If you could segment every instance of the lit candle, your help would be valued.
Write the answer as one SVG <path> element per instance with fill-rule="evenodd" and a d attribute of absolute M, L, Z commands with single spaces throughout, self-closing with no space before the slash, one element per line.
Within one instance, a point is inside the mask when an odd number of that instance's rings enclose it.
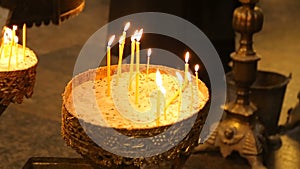
<path fill-rule="evenodd" d="M 156 83 L 158 88 L 157 101 L 157 105 L 156 109 L 157 117 L 156 122 L 157 126 L 159 125 L 160 117 L 161 107 L 162 102 L 163 104 L 163 108 L 165 104 L 165 100 L 164 98 L 166 93 L 166 89 L 163 86 L 162 77 L 158 69 L 156 72 Z M 166 112 L 164 108 L 164 118 L 166 121 Z M 162 100 L 161 101 L 161 96 L 164 99 Z"/>
<path fill-rule="evenodd" d="M 143 29 L 141 29 L 138 33 L 138 35 L 136 37 L 136 83 L 135 98 L 135 103 L 138 104 L 139 90 L 139 72 L 140 56 L 140 40 L 142 36 L 143 32 Z"/>
<path fill-rule="evenodd" d="M 121 75 L 122 60 L 123 54 L 123 47 L 122 49 L 123 41 L 124 37 L 122 35 L 119 40 L 119 58 L 118 62 L 117 75 L 117 83 L 118 81 L 118 80 Z"/>
<path fill-rule="evenodd" d="M 187 87 L 188 83 L 184 83 L 181 88 L 181 91 L 177 91 L 173 96 L 167 103 L 165 107 L 166 108 L 168 108 L 171 104 L 172 102 L 176 100 L 180 93 L 182 93 L 183 90 Z"/>
<path fill-rule="evenodd" d="M 196 82 L 196 88 L 198 88 L 198 75 L 199 65 L 197 64 L 196 63 L 195 68 Z"/>
<path fill-rule="evenodd" d="M 122 46 L 124 48 L 126 37 L 126 32 L 129 28 L 130 26 L 130 22 L 127 22 L 125 26 L 124 27 L 122 37 L 123 37 Z"/>
<path fill-rule="evenodd" d="M 131 52 L 130 67 L 130 71 L 129 86 L 129 90 L 131 90 L 132 83 L 133 69 L 134 60 L 135 48 L 135 40 L 138 33 L 138 30 L 134 31 L 136 32 L 131 36 Z"/>
<path fill-rule="evenodd" d="M 107 95 L 110 96 L 110 85 L 111 77 L 110 73 L 111 75 L 110 71 L 111 72 L 110 68 L 111 62 L 111 56 L 110 49 L 111 51 L 111 46 L 115 38 L 115 35 L 114 35 L 109 39 L 107 47 Z"/>
<path fill-rule="evenodd" d="M 7 52 L 7 48 L 10 44 L 11 29 L 5 26 L 3 29 L 4 29 L 3 41 L 1 45 L 1 52 L 0 56 L 2 59 L 2 54 L 4 50 L 4 57 L 6 52 Z M 5 60 L 5 57 L 4 58 Z"/>
<path fill-rule="evenodd" d="M 23 34 L 22 37 L 23 43 L 22 41 L 23 45 L 23 61 L 25 59 L 26 51 L 26 24 L 23 24 L 23 32 L 22 30 Z"/>
<path fill-rule="evenodd" d="M 185 59 L 185 70 L 184 83 L 187 83 L 187 75 L 189 68 L 188 59 L 189 61 L 189 52 L 186 52 Z"/>
<path fill-rule="evenodd" d="M 119 44 L 120 42 L 119 49 L 119 53 L 122 53 L 122 56 L 124 52 L 124 48 L 126 39 L 126 32 L 129 28 L 130 26 L 130 22 L 127 22 L 123 30 L 122 36 L 120 38 Z M 120 77 L 120 74 L 119 75 Z"/>
<path fill-rule="evenodd" d="M 191 98 L 192 96 L 191 100 L 190 111 L 192 110 L 192 106 L 194 101 L 194 95 L 192 81 L 191 75 L 188 71 L 187 76 L 187 78 L 190 85 L 191 93 Z"/>
<path fill-rule="evenodd" d="M 178 72 L 176 72 L 176 75 L 178 79 L 179 83 L 179 87 L 178 94 L 179 92 L 178 97 L 178 116 L 179 118 L 181 108 L 182 96 L 182 87 L 183 79 L 180 73 Z"/>
<path fill-rule="evenodd" d="M 16 39 L 16 34 L 17 26 L 15 25 L 13 25 L 12 39 L 12 45 L 15 45 L 16 41 L 17 37 Z"/>
<path fill-rule="evenodd" d="M 150 57 L 152 52 L 151 48 L 149 48 L 147 54 L 147 62 L 146 75 L 146 80 L 148 80 L 149 69 L 150 61 Z"/>
<path fill-rule="evenodd" d="M 12 33 L 10 47 L 10 52 L 8 66 L 8 71 L 10 68 L 12 55 L 15 44 L 15 37 L 17 26 L 15 25 L 13 25 Z"/>
<path fill-rule="evenodd" d="M 18 43 L 19 39 L 18 36 L 15 36 L 14 41 L 15 44 L 14 45 L 15 55 L 16 65 L 18 68 Z"/>

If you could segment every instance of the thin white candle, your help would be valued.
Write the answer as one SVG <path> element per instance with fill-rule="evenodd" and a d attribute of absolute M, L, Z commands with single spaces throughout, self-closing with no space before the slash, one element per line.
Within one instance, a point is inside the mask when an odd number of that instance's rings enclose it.
<path fill-rule="evenodd" d="M 136 83 L 135 98 L 135 103 L 138 104 L 139 92 L 139 72 L 140 56 L 140 40 L 142 36 L 143 32 L 143 29 L 141 29 L 138 33 L 138 35 L 136 37 Z"/>
<path fill-rule="evenodd" d="M 122 51 L 122 56 L 124 52 L 124 48 L 126 39 L 126 32 L 129 28 L 130 26 L 130 22 L 127 22 L 123 30 L 123 32 L 121 38 L 120 37 L 121 42 L 119 42 L 120 44 L 121 49 L 118 50 L 121 51 Z"/>
<path fill-rule="evenodd" d="M 187 83 L 187 75 L 189 68 L 189 63 L 188 65 L 189 57 L 190 57 L 189 52 L 186 52 L 185 59 L 185 70 L 184 83 Z"/>
<path fill-rule="evenodd" d="M 138 33 L 138 30 L 134 31 L 136 32 L 131 36 L 131 53 L 130 66 L 130 70 L 129 85 L 129 89 L 130 91 L 132 87 L 132 83 L 133 69 L 134 61 L 135 47 L 136 43 L 135 45 L 136 40 L 135 40 Z"/>
<path fill-rule="evenodd" d="M 124 27 L 122 37 L 123 37 L 122 41 L 123 39 L 122 44 L 123 50 L 124 48 L 126 37 L 126 32 L 129 28 L 130 26 L 130 22 L 129 23 L 128 21 Z"/>
<path fill-rule="evenodd" d="M 10 39 L 11 39 L 10 37 L 12 33 L 10 28 L 9 28 L 5 26 L 3 29 L 4 30 L 3 41 L 1 45 L 1 47 L 0 60 L 2 57 L 3 52 L 4 54 L 4 58 L 2 59 L 5 59 L 5 53 L 6 53 L 8 49 L 7 49 L 10 45 Z"/>
<path fill-rule="evenodd" d="M 26 24 L 23 24 L 23 28 L 22 32 L 23 32 L 22 38 L 23 42 L 22 41 L 23 49 L 23 59 L 21 60 L 23 60 L 27 57 L 25 56 L 26 54 Z"/>
<path fill-rule="evenodd" d="M 179 87 L 178 94 L 179 92 L 178 97 L 178 117 L 179 119 L 181 109 L 182 95 L 182 91 L 183 79 L 180 73 L 178 72 L 176 72 L 176 75 L 178 79 L 179 83 L 179 85 L 178 89 Z"/>
<path fill-rule="evenodd" d="M 123 35 L 123 39 L 124 38 L 122 43 L 124 44 L 125 42 L 126 36 L 126 32 L 129 28 L 130 26 L 130 22 L 127 22 L 125 26 L 124 27 L 122 37 Z"/>
<path fill-rule="evenodd" d="M 110 73 L 111 74 L 110 66 L 111 64 L 111 56 L 110 49 L 111 51 L 111 46 L 115 38 L 115 35 L 114 35 L 109 39 L 107 47 L 107 95 L 110 96 L 110 89 L 111 77 Z"/>
<path fill-rule="evenodd" d="M 197 63 L 195 66 L 195 68 L 196 82 L 196 88 L 198 88 L 198 71 L 200 67 Z"/>
<path fill-rule="evenodd" d="M 119 40 L 119 57 L 117 71 L 117 83 L 118 81 L 118 80 L 121 76 L 122 70 L 121 72 L 122 67 L 121 69 L 122 65 L 123 50 L 122 45 L 124 37 L 122 35 Z"/>
<path fill-rule="evenodd" d="M 156 75 L 156 83 L 158 88 L 157 101 L 157 105 L 156 109 L 157 117 L 156 122 L 157 126 L 159 125 L 160 117 L 161 108 L 161 104 L 163 104 L 164 116 L 165 121 L 166 119 L 166 109 L 164 108 L 165 106 L 165 100 L 166 90 L 163 86 L 162 76 L 161 75 L 159 70 L 157 68 Z M 163 100 L 160 99 L 163 98 Z"/>
<path fill-rule="evenodd" d="M 190 73 L 188 71 L 187 76 L 187 78 L 190 86 L 191 92 L 191 96 L 192 94 L 191 98 L 192 96 L 191 101 L 190 110 L 191 112 L 194 100 L 194 94 L 192 82 L 192 78 Z"/>
<path fill-rule="evenodd" d="M 150 62 L 150 57 L 152 53 L 151 47 L 150 49 L 149 47 L 147 54 L 147 62 L 146 75 L 146 81 L 148 81 L 149 68 Z"/>
<path fill-rule="evenodd" d="M 13 25 L 12 33 L 10 47 L 10 52 L 8 64 L 8 70 L 10 70 L 10 68 L 12 56 L 13 51 L 15 47 L 15 37 L 17 26 L 15 25 Z"/>

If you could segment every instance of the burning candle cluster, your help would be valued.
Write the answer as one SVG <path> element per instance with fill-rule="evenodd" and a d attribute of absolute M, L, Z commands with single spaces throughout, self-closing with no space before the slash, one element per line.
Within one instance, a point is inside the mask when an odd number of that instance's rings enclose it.
<path fill-rule="evenodd" d="M 182 73 L 176 72 L 178 89 L 170 98 L 163 84 L 163 79 L 160 70 L 156 69 L 156 87 L 157 91 L 156 104 L 156 125 L 160 125 L 160 115 L 163 114 L 165 121 L 167 117 L 167 110 L 171 104 L 178 101 L 178 113 L 180 112 L 182 101 L 182 94 L 190 85 L 191 97 L 191 104 L 195 103 L 194 102 L 194 90 L 198 91 L 198 73 L 199 67 L 198 63 L 195 67 L 195 72 L 196 78 L 192 78 L 189 69 L 189 65 L 190 53 L 186 52 L 184 60 L 185 60 L 184 71 L 184 79 L 181 74 Z M 145 83 L 149 83 L 149 77 L 150 57 L 152 53 L 152 49 L 148 49 L 147 55 L 146 72 L 141 73 L 140 62 L 140 48 L 141 40 L 143 33 L 143 29 L 135 31 L 131 38 L 131 52 L 129 68 L 128 87 L 128 92 L 134 93 L 134 102 L 135 106 L 139 107 L 141 98 L 140 97 L 140 92 L 143 92 L 143 88 L 146 86 L 140 86 Z M 116 85 L 118 85 L 120 80 L 118 79 L 123 78 L 122 63 L 125 45 L 126 33 L 130 26 L 130 21 L 125 26 L 122 34 L 119 39 L 119 56 L 117 68 Z M 111 88 L 112 84 L 111 71 L 111 46 L 115 38 L 115 35 L 112 35 L 108 41 L 107 50 L 107 93 L 106 91 L 107 96 L 111 96 Z M 141 83 L 141 79 L 144 80 L 143 76 L 145 76 L 145 81 Z M 133 84 L 135 81 L 135 85 L 133 90 Z M 174 77 L 174 75 L 168 75 Z M 193 89 L 194 86 L 197 89 Z M 190 110 L 192 109 L 192 104 Z"/>
<path fill-rule="evenodd" d="M 8 71 L 12 70 L 23 69 L 26 58 L 26 26 L 24 23 L 22 31 L 22 45 L 18 45 L 19 39 L 17 35 L 16 37 L 17 26 L 14 25 L 11 30 L 10 28 L 5 26 L 3 29 L 3 35 L 1 43 L 0 52 L 0 60 L 1 70 Z"/>

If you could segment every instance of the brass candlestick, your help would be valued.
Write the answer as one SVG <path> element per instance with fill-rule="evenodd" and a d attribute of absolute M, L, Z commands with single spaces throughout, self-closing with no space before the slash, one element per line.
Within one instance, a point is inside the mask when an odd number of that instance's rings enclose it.
<path fill-rule="evenodd" d="M 194 151 L 202 151 L 211 148 L 220 148 L 221 153 L 225 158 L 234 151 L 236 151 L 243 157 L 247 159 L 252 168 L 264 169 L 265 167 L 262 161 L 262 155 L 264 148 L 263 146 L 265 142 L 264 130 L 264 126 L 259 123 L 256 113 L 257 107 L 253 104 L 249 98 L 250 92 L 250 87 L 256 78 L 257 70 L 257 63 L 260 59 L 253 49 L 253 34 L 260 31 L 262 29 L 263 21 L 263 14 L 260 8 L 255 5 L 259 0 L 239 0 L 242 4 L 242 6 L 237 8 L 234 12 L 233 17 L 233 27 L 235 31 L 241 34 L 240 41 L 240 45 L 237 51 L 232 53 L 231 57 L 233 61 L 233 65 L 232 74 L 237 88 L 236 93 L 237 97 L 234 101 L 227 103 L 224 107 L 225 115 L 215 131 L 210 136 L 204 144 L 198 146 Z"/>

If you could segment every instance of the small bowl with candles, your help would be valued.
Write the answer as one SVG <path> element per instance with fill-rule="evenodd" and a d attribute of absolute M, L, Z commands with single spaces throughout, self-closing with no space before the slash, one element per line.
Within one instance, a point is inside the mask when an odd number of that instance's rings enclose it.
<path fill-rule="evenodd" d="M 23 45 L 18 44 L 19 39 L 16 35 L 17 26 L 15 26 L 11 29 L 7 27 L 4 27 L 3 32 L 3 36 L 1 41 L 0 54 L 0 96 L 1 114 L 10 103 L 22 103 L 24 97 L 28 98 L 32 96 L 36 73 L 36 69 L 38 60 L 34 52 L 26 46 L 26 27 L 24 24 L 23 31 Z"/>

